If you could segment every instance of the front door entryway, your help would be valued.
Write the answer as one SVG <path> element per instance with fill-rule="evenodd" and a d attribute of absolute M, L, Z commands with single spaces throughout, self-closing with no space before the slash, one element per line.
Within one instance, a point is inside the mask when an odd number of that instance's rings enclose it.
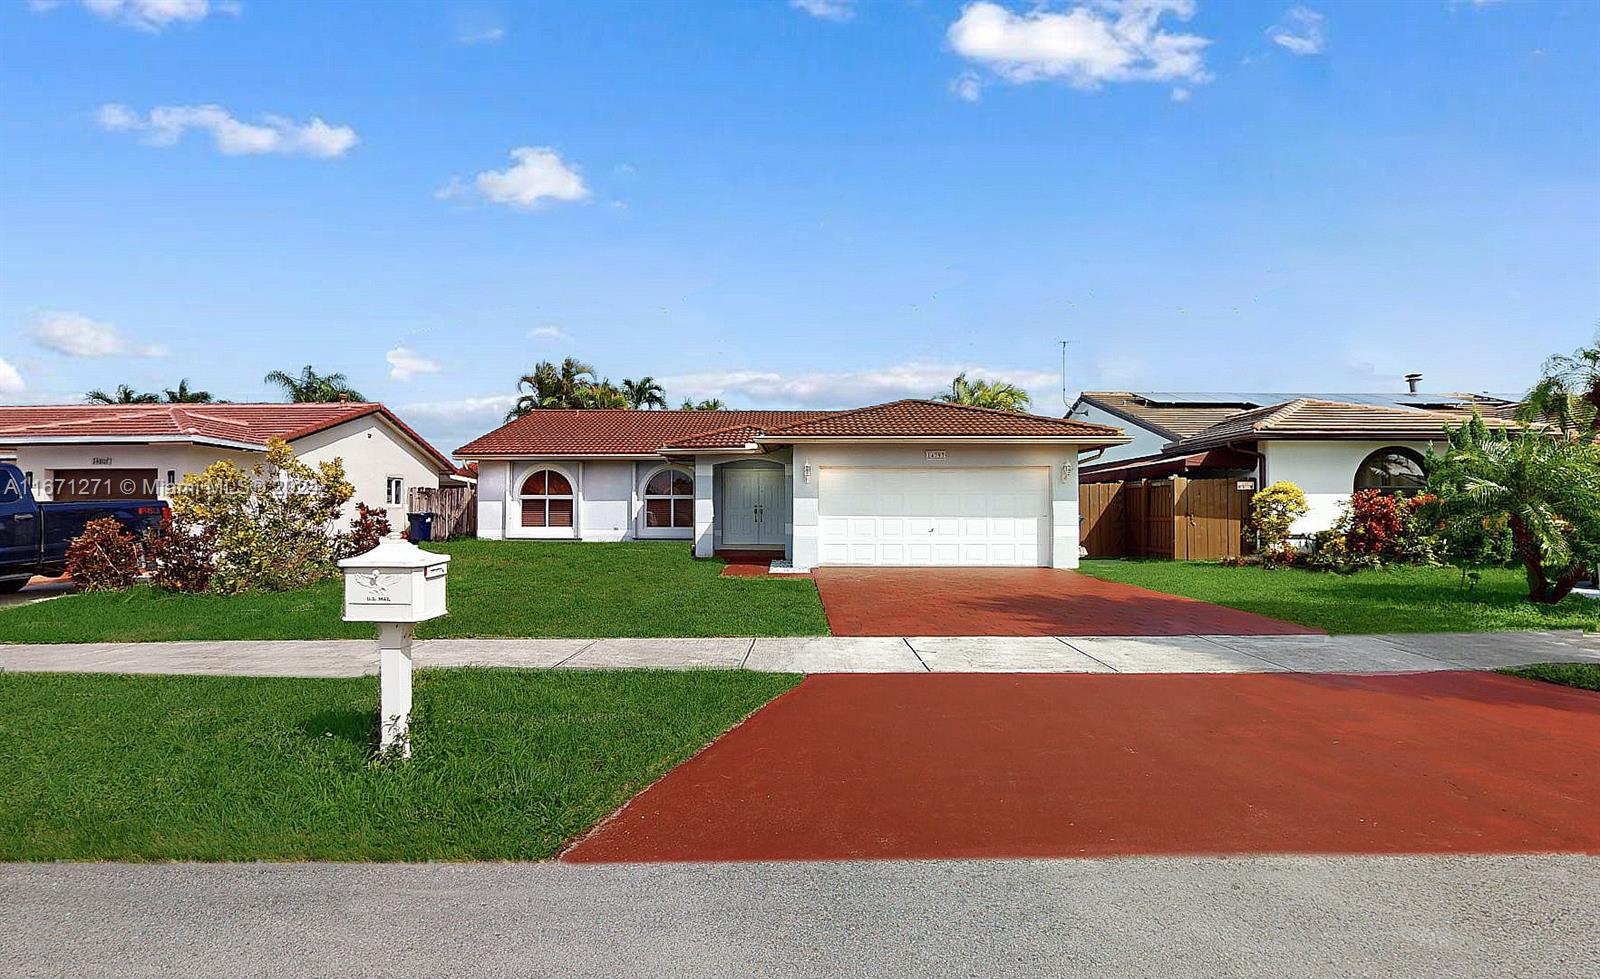
<path fill-rule="evenodd" d="M 730 468 L 722 471 L 723 497 L 721 510 L 722 528 L 721 547 L 780 548 L 784 547 L 786 517 L 784 471 L 778 467 L 765 468 Z"/>

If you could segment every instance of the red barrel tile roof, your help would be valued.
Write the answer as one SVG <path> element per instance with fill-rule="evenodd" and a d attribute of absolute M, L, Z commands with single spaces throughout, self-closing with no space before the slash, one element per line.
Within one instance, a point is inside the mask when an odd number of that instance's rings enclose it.
<path fill-rule="evenodd" d="M 654 455 L 664 446 L 742 425 L 764 430 L 805 420 L 826 413 L 811 411 L 723 411 L 600 409 L 541 409 L 514 420 L 456 450 L 455 455 L 466 458 L 491 455 Z"/>
<path fill-rule="evenodd" d="M 500 455 L 656 455 L 664 449 L 736 448 L 761 439 L 780 442 L 787 438 L 956 437 L 1121 439 L 1120 429 L 1090 423 L 919 400 L 908 400 L 846 411 L 641 411 L 622 409 L 536 410 L 456 450 L 456 456 L 467 458 Z"/>
<path fill-rule="evenodd" d="M 199 441 L 226 441 L 264 447 L 271 438 L 293 441 L 372 414 L 379 414 L 412 440 L 446 472 L 457 472 L 453 464 L 381 403 L 325 403 L 161 404 L 0 406 L 0 444 L 26 444 L 31 441 L 69 438 L 86 439 L 190 438 Z"/>

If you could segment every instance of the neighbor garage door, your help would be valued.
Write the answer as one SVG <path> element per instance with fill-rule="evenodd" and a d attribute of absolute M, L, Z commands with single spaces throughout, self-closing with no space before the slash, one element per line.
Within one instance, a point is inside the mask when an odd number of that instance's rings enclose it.
<path fill-rule="evenodd" d="M 157 498 L 160 489 L 156 469 L 101 469 L 53 470 L 52 500 L 56 502 L 70 502 L 112 500 L 140 500 Z"/>
<path fill-rule="evenodd" d="M 939 566 L 1046 566 L 1050 564 L 1050 501 L 1048 470 L 1037 468 L 938 469 L 874 469 L 822 468 L 819 489 L 819 554 L 822 565 Z"/>

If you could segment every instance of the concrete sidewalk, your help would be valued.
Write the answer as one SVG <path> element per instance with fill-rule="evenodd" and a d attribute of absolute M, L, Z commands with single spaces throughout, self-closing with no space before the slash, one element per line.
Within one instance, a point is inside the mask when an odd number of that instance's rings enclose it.
<path fill-rule="evenodd" d="M 475 639 L 419 640 L 415 659 L 419 668 L 469 666 L 581 669 L 585 668 L 742 669 L 776 672 L 1029 672 L 1072 673 L 1403 672 L 1494 668 L 1552 661 L 1600 662 L 1600 638 L 1576 630 L 1560 632 L 1408 634 L 1373 636 L 952 637 L 858 638 Z M 21 645 L 0 646 L 0 670 L 321 677 L 375 674 L 376 654 L 371 640 L 330 640 Z"/>

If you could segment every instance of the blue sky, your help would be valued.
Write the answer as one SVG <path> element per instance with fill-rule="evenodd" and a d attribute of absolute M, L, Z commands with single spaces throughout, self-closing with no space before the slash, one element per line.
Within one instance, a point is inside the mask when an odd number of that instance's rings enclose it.
<path fill-rule="evenodd" d="M 0 14 L 0 398 L 71 402 L 92 386 L 170 387 L 180 377 L 231 400 L 276 399 L 260 378 L 269 368 L 343 370 L 363 393 L 393 405 L 447 450 L 497 423 L 518 376 L 539 360 L 580 355 L 613 379 L 654 374 L 674 399 L 720 395 L 736 407 L 842 406 L 932 392 L 958 367 L 1023 381 L 1044 411 L 1059 408 L 1059 339 L 1071 339 L 1069 385 L 1078 388 L 1395 390 L 1413 369 L 1435 390 L 1519 390 L 1546 355 L 1587 340 L 1600 314 L 1600 5 L 1556 2 L 1220 3 L 1196 0 L 1044 5 L 887 0 L 719 3 L 335 3 L 193 0 L 7 0 Z"/>

